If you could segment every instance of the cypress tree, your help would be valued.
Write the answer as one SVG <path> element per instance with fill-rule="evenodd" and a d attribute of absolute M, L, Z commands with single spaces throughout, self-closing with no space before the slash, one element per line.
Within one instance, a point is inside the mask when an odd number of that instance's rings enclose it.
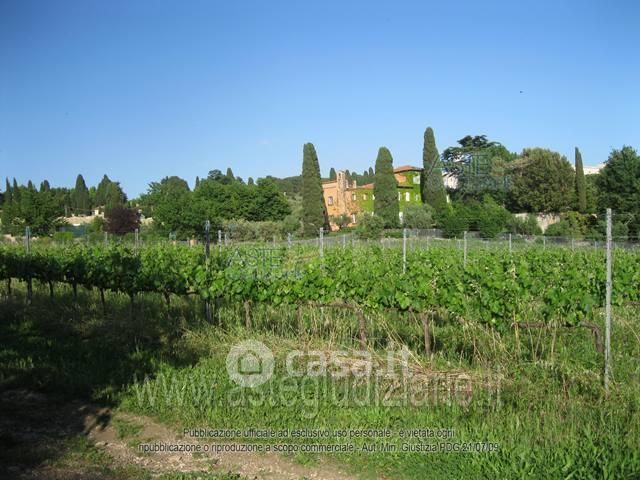
<path fill-rule="evenodd" d="M 577 204 L 578 212 L 585 213 L 587 208 L 586 189 L 586 182 L 584 172 L 582 159 L 581 154 L 578 148 L 579 147 L 575 147 L 575 184 Z"/>
<path fill-rule="evenodd" d="M 385 227 L 392 228 L 397 226 L 399 222 L 399 207 L 397 182 L 394 175 L 393 168 L 393 161 L 390 151 L 385 147 L 380 147 L 375 165 L 374 204 L 374 213 L 384 220 Z"/>
<path fill-rule="evenodd" d="M 329 175 L 329 179 L 332 180 L 336 180 L 337 176 L 335 169 L 332 167 L 330 170 Z"/>
<path fill-rule="evenodd" d="M 106 206 L 106 196 L 108 188 L 111 183 L 111 181 L 107 175 L 105 174 L 102 179 L 98 185 L 96 190 L 95 201 L 97 206 Z"/>
<path fill-rule="evenodd" d="M 374 171 L 372 167 L 369 167 L 368 172 L 368 176 L 371 178 L 375 177 L 374 176 Z"/>
<path fill-rule="evenodd" d="M 226 176 L 229 181 L 232 182 L 235 180 L 235 176 L 234 175 L 231 168 L 229 166 L 226 171 Z"/>
<path fill-rule="evenodd" d="M 312 143 L 306 143 L 303 148 L 302 190 L 303 224 L 303 232 L 305 236 L 316 236 L 320 228 L 325 227 L 325 210 L 322 186 L 320 174 L 319 164 L 315 148 Z"/>
<path fill-rule="evenodd" d="M 447 206 L 447 201 L 442 172 L 442 166 L 439 154 L 436 147 L 434 132 L 430 126 L 425 131 L 424 138 L 423 157 L 422 188 L 421 190 L 423 203 L 430 205 L 438 212 L 444 211 Z"/>
<path fill-rule="evenodd" d="M 48 192 L 50 189 L 50 185 L 48 181 L 48 180 L 45 179 L 40 185 L 40 192 Z"/>
<path fill-rule="evenodd" d="M 83 178 L 80 173 L 77 177 L 72 197 L 72 207 L 76 213 L 85 214 L 90 213 L 90 198 L 89 191 Z"/>
<path fill-rule="evenodd" d="M 125 195 L 118 182 L 110 181 L 105 193 L 105 212 L 106 212 L 116 207 L 120 207 L 124 205 L 127 199 Z"/>
<path fill-rule="evenodd" d="M 5 193 L 3 202 L 5 205 L 10 203 L 12 200 L 12 188 L 8 178 L 6 178 L 6 182 Z"/>
<path fill-rule="evenodd" d="M 199 186 L 200 182 L 200 180 L 199 176 L 196 176 L 195 183 L 195 188 L 197 188 Z"/>
<path fill-rule="evenodd" d="M 249 177 L 247 183 L 247 185 L 254 185 L 255 183 L 253 178 L 251 177 Z"/>
<path fill-rule="evenodd" d="M 20 202 L 21 194 L 20 187 L 18 186 L 16 178 L 14 176 L 13 180 L 12 193 L 12 198 L 14 202 L 18 203 Z"/>

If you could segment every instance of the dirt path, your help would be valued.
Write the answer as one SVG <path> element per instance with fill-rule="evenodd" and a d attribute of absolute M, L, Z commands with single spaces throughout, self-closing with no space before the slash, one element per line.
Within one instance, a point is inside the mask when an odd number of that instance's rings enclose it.
<path fill-rule="evenodd" d="M 241 453 L 201 454 L 179 453 L 141 453 L 138 448 L 139 443 L 161 442 L 169 444 L 184 443 L 195 444 L 197 440 L 183 437 L 172 429 L 147 417 L 116 412 L 79 401 L 65 402 L 59 399 L 23 390 L 4 391 L 0 396 L 0 477 L 26 479 L 64 479 L 75 478 L 116 479 L 123 478 L 109 470 L 86 464 L 96 460 L 90 455 L 85 455 L 82 462 L 69 462 L 70 454 L 65 451 L 65 442 L 75 437 L 86 438 L 98 451 L 108 454 L 108 462 L 119 467 L 118 471 L 144 471 L 153 477 L 171 473 L 201 473 L 215 474 L 236 473 L 253 480 L 273 479 L 294 480 L 306 479 L 347 480 L 355 478 L 338 467 L 323 460 L 314 466 L 298 464 L 279 454 Z"/>

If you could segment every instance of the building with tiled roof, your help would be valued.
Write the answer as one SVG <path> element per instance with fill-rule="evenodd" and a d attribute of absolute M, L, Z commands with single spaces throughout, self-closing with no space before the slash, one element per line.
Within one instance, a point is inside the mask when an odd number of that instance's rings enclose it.
<path fill-rule="evenodd" d="M 334 220 L 341 215 L 347 215 L 350 221 L 349 226 L 357 225 L 358 217 L 365 212 L 373 213 L 374 183 L 359 185 L 354 181 L 348 182 L 345 171 L 337 171 L 336 180 L 323 181 L 323 195 L 332 230 L 337 230 L 338 226 Z M 394 169 L 394 173 L 398 186 L 398 195 L 400 214 L 401 219 L 404 210 L 408 204 L 421 204 L 420 183 L 422 168 L 405 165 Z"/>

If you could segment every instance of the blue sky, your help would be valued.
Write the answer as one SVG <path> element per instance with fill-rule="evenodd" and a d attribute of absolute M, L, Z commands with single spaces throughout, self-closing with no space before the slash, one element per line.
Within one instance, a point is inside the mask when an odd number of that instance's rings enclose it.
<path fill-rule="evenodd" d="M 611 149 L 627 144 L 640 148 L 640 54 L 640 1 L 379 2 L 341 1 L 305 2 L 86 0 L 70 1 L 0 0 L 0 176 L 16 177 L 20 183 L 48 179 L 54 185 L 72 187 L 79 172 L 91 186 L 105 173 L 121 183 L 131 198 L 145 191 L 148 183 L 168 175 L 179 175 L 190 182 L 216 168 L 224 171 L 229 165 L 238 176 L 288 176 L 300 173 L 303 143 L 314 142 L 324 174 L 332 167 L 361 171 L 373 164 L 380 145 L 391 149 L 395 165 L 420 164 L 424 128 L 433 126 L 440 151 L 467 134 L 485 134 L 515 151 L 534 146 L 551 147 L 573 160 L 573 147 L 579 145 L 586 165 L 603 162 Z"/>

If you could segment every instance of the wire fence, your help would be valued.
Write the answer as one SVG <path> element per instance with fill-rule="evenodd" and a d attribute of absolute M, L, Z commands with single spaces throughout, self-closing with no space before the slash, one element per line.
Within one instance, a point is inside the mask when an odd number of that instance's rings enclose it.
<path fill-rule="evenodd" d="M 535 247 L 539 248 L 592 249 L 602 249 L 606 247 L 606 238 L 593 239 L 581 237 L 513 234 L 509 233 L 502 233 L 492 238 L 483 238 L 479 232 L 469 231 L 455 237 L 447 237 L 439 229 L 399 229 L 385 231 L 382 238 L 362 238 L 355 233 L 323 232 L 314 237 L 306 238 L 291 234 L 284 237 L 275 235 L 271 240 L 253 239 L 235 235 L 233 231 L 215 230 L 210 231 L 210 244 L 221 247 L 249 245 L 294 246 L 317 247 L 319 251 L 326 249 L 371 246 L 376 245 L 385 248 L 405 248 L 409 250 L 429 249 L 434 246 L 448 246 L 460 249 L 485 249 L 489 250 L 506 249 L 510 251 Z M 48 245 L 61 246 L 73 244 L 109 245 L 116 244 L 127 244 L 138 247 L 166 244 L 188 247 L 202 247 L 205 243 L 204 239 L 178 239 L 174 236 L 170 235 L 165 238 L 139 231 L 123 236 L 114 235 L 104 232 L 98 235 L 84 235 L 64 239 L 38 238 L 32 236 L 29 227 L 25 227 L 25 235 L 17 237 L 0 236 L 0 244 L 17 245 L 35 242 L 40 245 Z M 623 235 L 611 237 L 613 248 L 640 249 L 640 239 Z"/>

